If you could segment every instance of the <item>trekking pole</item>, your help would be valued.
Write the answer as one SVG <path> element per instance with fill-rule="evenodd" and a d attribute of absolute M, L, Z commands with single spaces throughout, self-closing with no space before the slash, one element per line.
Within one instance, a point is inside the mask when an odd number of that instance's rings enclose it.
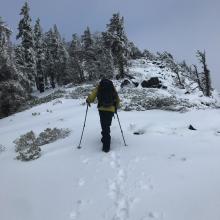
<path fill-rule="evenodd" d="M 119 124 L 122 136 L 123 137 L 124 145 L 127 146 L 127 144 L 126 144 L 123 132 L 123 130 L 122 130 L 119 118 L 117 111 L 116 112 L 116 113 Z"/>
<path fill-rule="evenodd" d="M 87 115 L 88 109 L 88 105 L 87 103 L 86 113 L 84 123 L 82 132 L 79 144 L 77 148 L 80 149 L 81 149 L 81 143 L 83 135 L 86 122 Z"/>

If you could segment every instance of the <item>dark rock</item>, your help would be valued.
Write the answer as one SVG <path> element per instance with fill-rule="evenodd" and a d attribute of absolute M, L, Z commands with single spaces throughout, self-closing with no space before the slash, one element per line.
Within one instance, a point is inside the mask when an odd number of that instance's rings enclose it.
<path fill-rule="evenodd" d="M 160 65 L 159 64 L 159 68 L 164 69 L 165 67 L 166 66 Z"/>
<path fill-rule="evenodd" d="M 139 83 L 137 82 L 132 81 L 133 85 L 136 87 L 140 86 L 139 85 Z"/>
<path fill-rule="evenodd" d="M 186 91 L 185 94 L 190 94 L 190 92 L 188 91 Z"/>
<path fill-rule="evenodd" d="M 198 130 L 196 129 L 195 129 L 191 124 L 188 128 L 188 129 L 193 130 Z"/>
<path fill-rule="evenodd" d="M 134 135 L 142 135 L 146 132 L 144 130 L 141 130 L 133 132 Z"/>
<path fill-rule="evenodd" d="M 162 88 L 163 89 L 167 89 L 167 86 L 162 85 L 161 89 Z"/>
<path fill-rule="evenodd" d="M 131 82 L 127 79 L 125 79 L 121 84 L 121 88 L 131 85 Z"/>
<path fill-rule="evenodd" d="M 117 74 L 116 77 L 117 81 L 118 80 L 121 78 L 120 74 Z"/>
<path fill-rule="evenodd" d="M 162 86 L 162 85 L 159 79 L 157 78 L 159 77 L 151 77 L 153 78 L 149 78 L 151 79 L 147 81 L 148 80 L 144 80 L 141 84 L 142 87 L 145 88 L 161 88 Z"/>

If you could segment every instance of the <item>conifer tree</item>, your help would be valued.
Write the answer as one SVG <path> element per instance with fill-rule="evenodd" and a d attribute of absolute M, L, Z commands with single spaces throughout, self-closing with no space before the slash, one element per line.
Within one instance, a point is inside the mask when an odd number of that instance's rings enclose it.
<path fill-rule="evenodd" d="M 34 36 L 35 44 L 36 62 L 36 69 L 37 73 L 36 80 L 37 87 L 40 92 L 44 92 L 44 69 L 43 65 L 45 61 L 45 56 L 43 46 L 43 32 L 40 24 L 40 20 L 39 17 L 36 21 L 34 28 Z"/>
<path fill-rule="evenodd" d="M 89 80 L 93 80 L 97 78 L 97 63 L 96 55 L 95 51 L 94 44 L 89 27 L 88 26 L 81 38 L 82 39 L 82 43 L 83 65 L 84 74 L 85 78 Z"/>
<path fill-rule="evenodd" d="M 69 54 L 68 65 L 66 81 L 69 82 L 75 82 L 80 83 L 84 81 L 85 81 L 84 73 L 81 60 L 82 60 L 82 47 L 80 41 L 80 39 L 77 34 L 73 34 L 72 36 L 72 40 L 70 44 L 69 51 L 68 49 Z"/>
<path fill-rule="evenodd" d="M 14 56 L 13 49 L 11 46 L 10 37 L 12 32 L 11 31 L 3 21 L 1 17 L 0 18 L 0 118 L 7 116 L 17 111 L 17 110 L 25 101 L 27 97 L 26 91 L 23 88 L 20 83 L 23 79 L 22 75 L 17 71 L 14 61 Z"/>
<path fill-rule="evenodd" d="M 62 40 L 57 27 L 55 24 L 52 30 L 51 28 L 46 34 L 46 36 L 45 40 L 47 49 L 46 53 L 47 67 L 47 73 L 50 78 L 50 81 L 53 88 L 55 87 L 55 83 L 62 84 L 64 77 L 65 79 L 66 72 L 66 68 L 68 57 L 69 56 L 66 48 L 64 40 Z"/>
<path fill-rule="evenodd" d="M 86 30 L 85 30 L 83 35 L 82 36 L 82 44 L 84 49 L 86 50 L 92 47 L 93 42 L 91 34 L 89 27 L 87 27 Z"/>
<path fill-rule="evenodd" d="M 114 62 L 113 57 L 111 51 L 111 49 L 105 47 L 105 43 L 102 37 L 102 35 L 96 34 L 94 41 L 94 45 L 96 57 L 96 66 L 97 64 L 96 72 L 97 78 L 102 78 L 100 77 L 104 76 L 108 78 L 113 78 L 114 72 Z"/>
<path fill-rule="evenodd" d="M 45 40 L 44 38 L 46 48 L 46 52 L 45 56 L 46 60 L 45 66 L 46 64 L 46 78 L 45 80 L 46 82 L 48 77 L 50 82 L 50 83 L 53 88 L 55 88 L 55 70 L 54 57 L 52 52 L 53 50 L 53 32 L 51 28 L 49 31 L 45 33 Z"/>
<path fill-rule="evenodd" d="M 25 3 L 21 10 L 20 14 L 22 17 L 19 23 L 18 30 L 19 31 L 16 37 L 17 39 L 21 39 L 21 45 L 19 48 L 19 52 L 21 53 L 20 58 L 18 62 L 20 70 L 26 75 L 29 80 L 29 84 L 30 84 L 29 88 L 30 92 L 35 83 L 36 73 L 36 58 L 34 48 L 34 38 L 33 31 L 31 25 L 31 18 L 29 14 L 30 9 L 27 2 L 25 2 Z"/>
<path fill-rule="evenodd" d="M 103 33 L 103 39 L 105 40 L 105 44 L 108 49 L 110 46 L 114 59 L 114 63 L 117 68 L 119 72 L 119 76 L 123 78 L 125 75 L 125 67 L 127 66 L 128 50 L 128 40 L 124 30 L 124 19 L 125 18 L 121 17 L 119 13 L 115 13 L 112 17 L 109 24 L 107 24 L 107 31 Z"/>

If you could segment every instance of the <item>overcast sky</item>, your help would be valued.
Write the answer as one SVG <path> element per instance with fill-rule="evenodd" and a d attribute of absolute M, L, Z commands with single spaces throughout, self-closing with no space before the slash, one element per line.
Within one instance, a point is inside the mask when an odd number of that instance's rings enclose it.
<path fill-rule="evenodd" d="M 56 23 L 62 35 L 69 41 L 73 33 L 83 34 L 82 33 L 88 25 L 92 32 L 97 31 L 104 31 L 107 24 L 113 13 L 118 12 L 125 18 L 125 27 L 128 38 L 136 44 L 141 49 L 148 49 L 154 52 L 168 50 L 179 61 L 186 60 L 189 64 L 198 63 L 195 56 L 196 50 L 206 50 L 208 66 L 211 71 L 213 86 L 220 91 L 220 63 L 219 59 L 220 43 L 220 0 L 29 0 L 29 4 L 31 9 L 30 13 L 33 21 L 40 17 L 43 29 L 46 31 Z M 14 37 L 17 32 L 17 26 L 20 18 L 19 14 L 20 10 L 24 3 L 24 0 L 0 0 L 0 15 L 14 31 Z"/>

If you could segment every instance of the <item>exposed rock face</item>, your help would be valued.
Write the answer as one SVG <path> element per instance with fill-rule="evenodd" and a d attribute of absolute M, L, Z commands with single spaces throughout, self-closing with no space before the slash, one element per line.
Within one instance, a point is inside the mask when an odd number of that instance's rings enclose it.
<path fill-rule="evenodd" d="M 161 88 L 162 86 L 162 85 L 158 77 L 154 77 L 150 78 L 147 82 L 147 80 L 144 80 L 141 84 L 142 87 L 145 88 Z"/>

